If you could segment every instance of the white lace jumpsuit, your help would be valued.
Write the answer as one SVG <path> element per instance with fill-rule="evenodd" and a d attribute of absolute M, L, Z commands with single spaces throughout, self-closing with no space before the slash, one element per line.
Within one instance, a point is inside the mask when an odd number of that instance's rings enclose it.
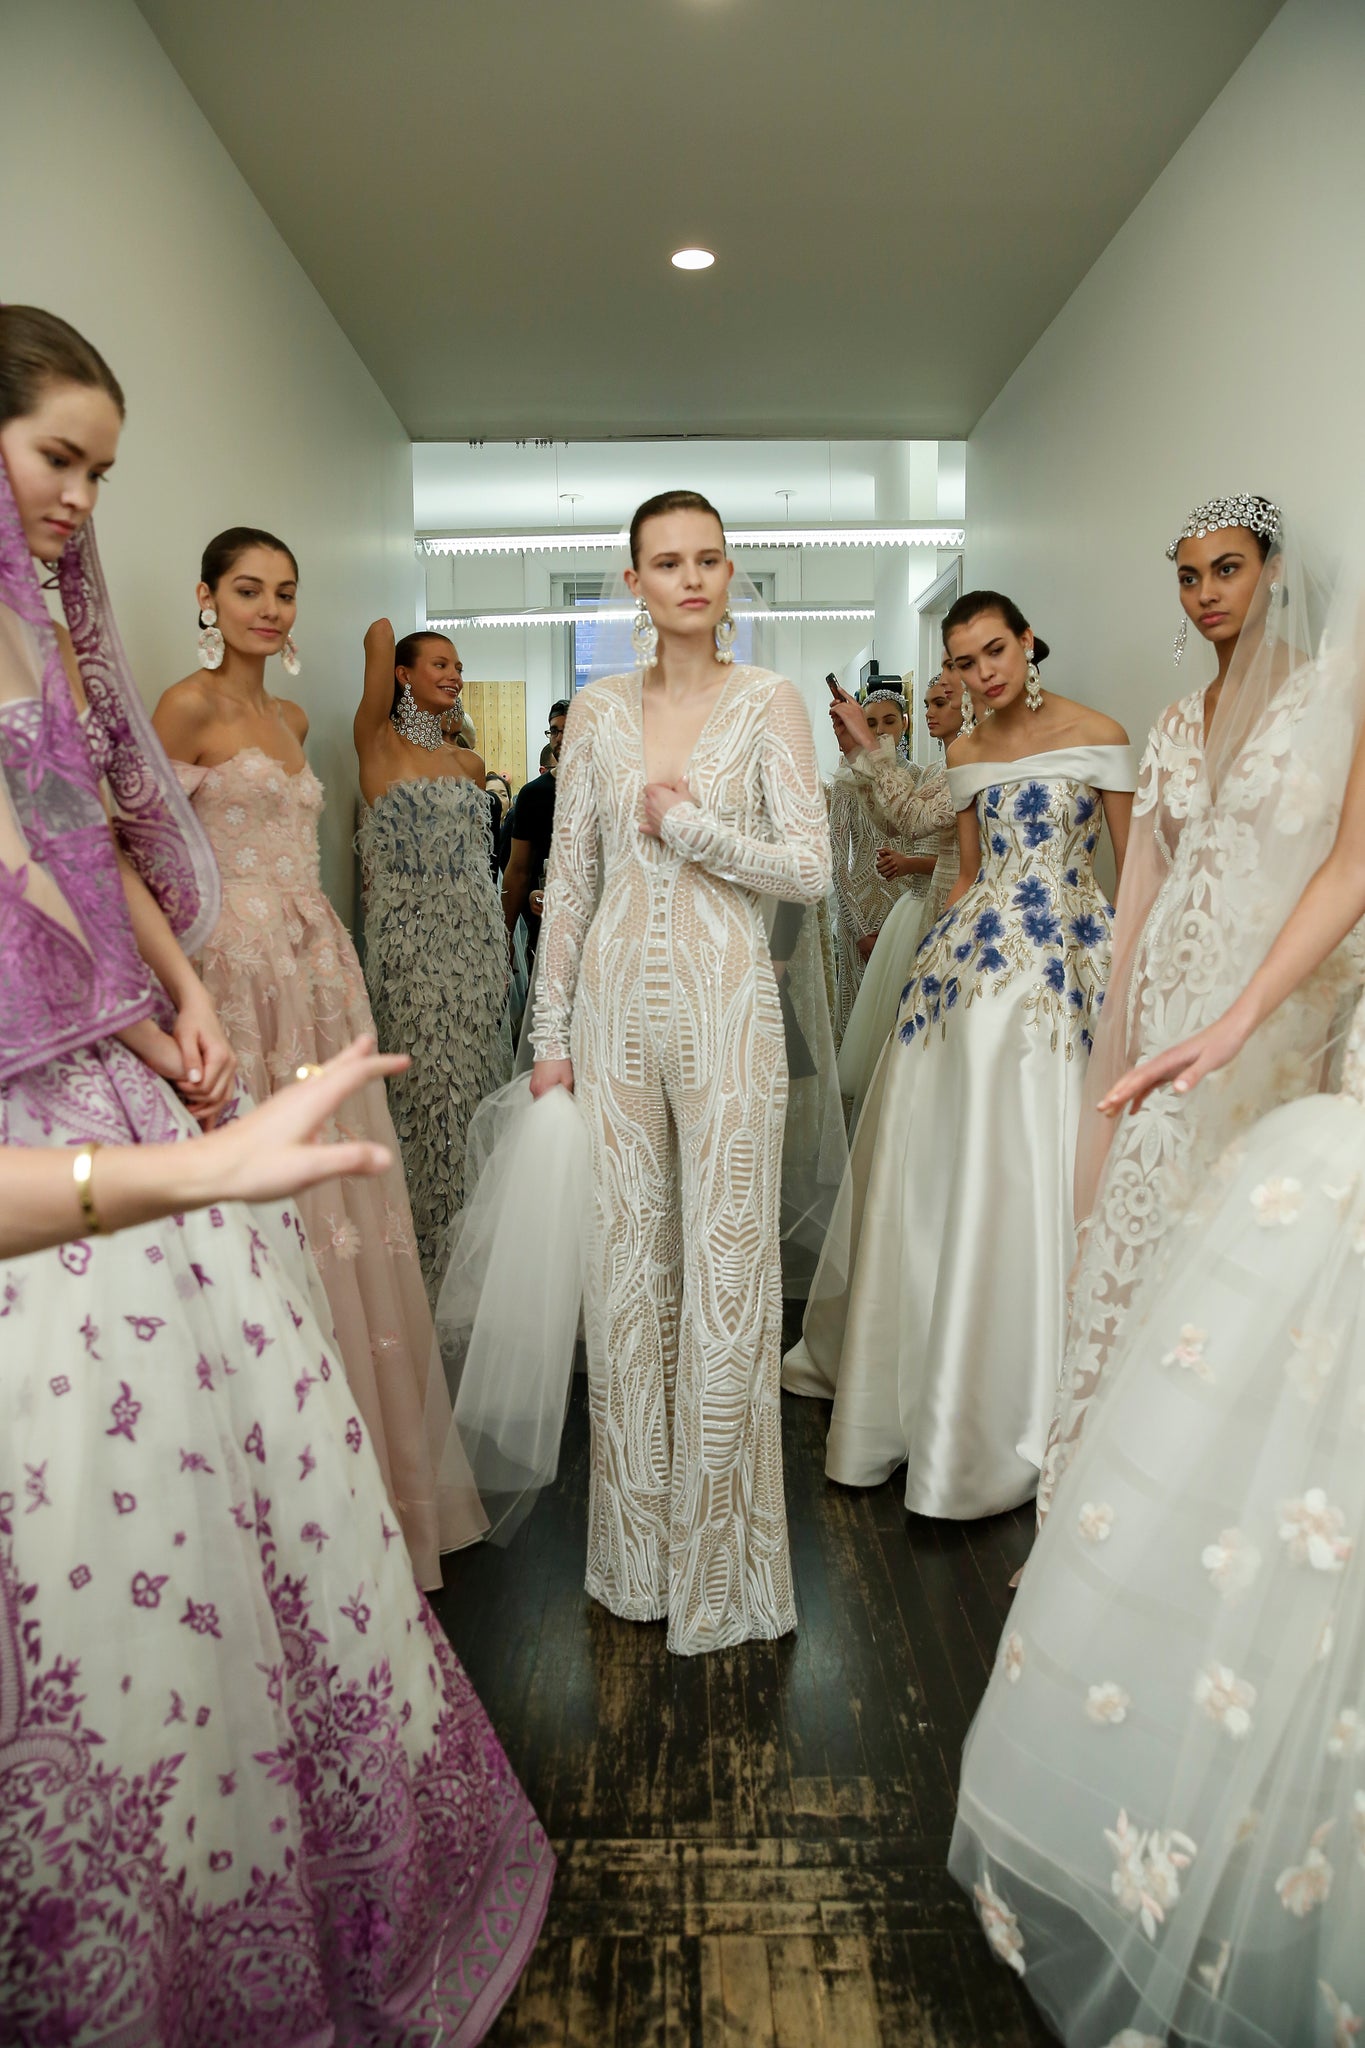
<path fill-rule="evenodd" d="M 585 1301 L 592 1433 L 587 1591 L 616 1614 L 640 1621 L 668 1617 L 668 1648 L 688 1654 L 788 1632 L 796 1622 L 783 1493 L 778 1382 L 781 1323 L 779 1219 L 787 1078 L 783 1026 L 759 897 L 815 904 L 831 886 L 830 841 L 807 713 L 792 683 L 761 669 L 734 667 L 691 754 L 686 779 L 695 798 L 668 811 L 660 841 L 641 834 L 644 761 L 639 677 L 608 677 L 573 701 L 560 763 L 532 1035 L 537 1059 L 573 1059 L 575 1091 L 591 1133 L 596 1199 Z"/>

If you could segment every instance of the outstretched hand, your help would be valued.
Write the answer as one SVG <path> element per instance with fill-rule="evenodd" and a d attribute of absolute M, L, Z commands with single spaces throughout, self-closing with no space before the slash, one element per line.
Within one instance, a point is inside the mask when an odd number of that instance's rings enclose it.
<path fill-rule="evenodd" d="M 1175 1094 L 1185 1095 L 1207 1076 L 1227 1065 L 1245 1044 L 1246 1032 L 1226 1015 L 1199 1033 L 1129 1070 L 1097 1105 L 1104 1114 L 1117 1117 L 1125 1108 L 1135 1112 L 1156 1088 L 1171 1083 Z"/>
<path fill-rule="evenodd" d="M 643 836 L 657 839 L 661 837 L 661 827 L 664 816 L 678 803 L 695 801 L 687 781 L 681 778 L 676 784 L 655 783 L 646 785 L 643 794 L 641 830 Z"/>
<path fill-rule="evenodd" d="M 364 1139 L 325 1143 L 320 1135 L 349 1098 L 371 1081 L 403 1072 L 410 1063 L 405 1055 L 377 1055 L 373 1037 L 361 1037 L 306 1079 L 290 1085 L 242 1118 L 192 1148 L 205 1165 L 212 1163 L 214 1187 L 224 1200 L 262 1201 L 296 1193 L 338 1176 L 377 1176 L 393 1164 L 391 1151 Z"/>

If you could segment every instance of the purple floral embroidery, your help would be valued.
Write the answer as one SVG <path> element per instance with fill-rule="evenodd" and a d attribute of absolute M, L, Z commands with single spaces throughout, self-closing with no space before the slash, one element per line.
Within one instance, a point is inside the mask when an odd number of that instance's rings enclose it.
<path fill-rule="evenodd" d="M 138 1571 L 131 1580 L 131 1595 L 134 1604 L 140 1608 L 153 1609 L 159 1607 L 161 1600 L 161 1590 L 167 1582 L 168 1575 L 153 1576 L 144 1571 Z M 173 1700 L 179 1696 L 172 1694 Z"/>
<path fill-rule="evenodd" d="M 317 1382 L 316 1377 L 306 1370 L 294 1384 L 294 1390 L 297 1406 L 297 1411 L 301 1412 L 311 1389 Z"/>
<path fill-rule="evenodd" d="M 164 1318 L 142 1315 L 127 1315 L 123 1318 L 133 1329 L 140 1342 L 151 1342 L 158 1331 L 164 1327 Z"/>
<path fill-rule="evenodd" d="M 92 1252 L 89 1242 L 77 1241 L 61 1246 L 59 1252 L 60 1263 L 70 1272 L 77 1277 L 84 1275 L 89 1266 Z"/>
<path fill-rule="evenodd" d="M 385 1516 L 381 1513 L 381 1529 L 386 1551 L 391 1543 L 399 1533 L 389 1525 Z"/>
<path fill-rule="evenodd" d="M 191 1261 L 190 1272 L 201 1290 L 213 1286 L 214 1282 L 201 1265 Z"/>
<path fill-rule="evenodd" d="M 296 1329 L 302 1327 L 304 1318 L 294 1308 L 292 1302 L 286 1301 L 286 1307 L 291 1318 L 293 1325 Z"/>
<path fill-rule="evenodd" d="M 201 1390 L 211 1391 L 214 1387 L 213 1368 L 207 1357 L 201 1354 L 198 1359 L 196 1367 L 196 1372 L 198 1384 Z"/>
<path fill-rule="evenodd" d="M 259 1232 L 252 1225 L 249 1229 L 250 1264 L 252 1275 L 259 1278 L 261 1273 L 260 1257 L 267 1253 L 267 1247 Z"/>
<path fill-rule="evenodd" d="M 202 1728 L 209 1724 L 211 1716 L 211 1709 L 206 1705 L 202 1705 L 196 1710 L 195 1723 L 196 1728 Z"/>
<path fill-rule="evenodd" d="M 302 1526 L 300 1533 L 300 1541 L 313 1547 L 320 1555 L 324 1544 L 331 1539 L 328 1534 L 316 1521 L 309 1521 Z"/>
<path fill-rule="evenodd" d="M 352 1415 L 348 1420 L 345 1432 L 345 1439 L 348 1446 L 353 1452 L 358 1454 L 363 1444 L 363 1432 L 358 1417 Z"/>
<path fill-rule="evenodd" d="M 340 1604 L 340 1612 L 351 1619 L 359 1634 L 366 1634 L 371 1614 L 370 1608 L 363 1602 L 363 1585 L 357 1591 L 350 1602 Z"/>
<path fill-rule="evenodd" d="M 145 1256 L 150 1264 L 158 1264 L 164 1261 L 164 1250 L 156 1244 L 146 1247 Z"/>
<path fill-rule="evenodd" d="M 74 1590 L 81 1590 L 90 1582 L 92 1574 L 88 1566 L 80 1564 L 68 1574 L 70 1584 Z"/>
<path fill-rule="evenodd" d="M 182 1448 L 180 1452 L 180 1472 L 200 1472 L 211 1475 L 215 1469 L 208 1462 L 204 1454 L 197 1452 L 187 1451 Z"/>
<path fill-rule="evenodd" d="M 255 1457 L 263 1465 L 266 1460 L 262 1428 L 259 1422 L 254 1423 L 245 1440 L 243 1448 L 246 1453 Z"/>
<path fill-rule="evenodd" d="M 211 1226 L 216 1229 L 224 1227 L 225 1218 L 221 1209 L 215 1206 L 209 1208 L 207 1214 Z"/>
<path fill-rule="evenodd" d="M 57 1375 L 49 1381 L 50 1390 L 57 1397 L 63 1396 L 70 1392 L 71 1384 L 67 1375 Z"/>
<path fill-rule="evenodd" d="M 209 1856 L 209 1867 L 212 1872 L 219 1873 L 231 1868 L 233 1859 L 230 1851 L 223 1850 L 211 1852 Z"/>
<path fill-rule="evenodd" d="M 141 1404 L 132 1395 L 130 1387 L 126 1381 L 120 1381 L 120 1397 L 111 1407 L 110 1411 L 114 1418 L 114 1425 L 104 1433 L 108 1436 L 125 1436 L 129 1442 L 135 1442 L 134 1427 L 141 1413 Z"/>
<path fill-rule="evenodd" d="M 41 1507 L 51 1506 L 51 1500 L 46 1487 L 47 1460 L 36 1466 L 25 1464 L 26 1480 L 25 1489 L 30 1501 L 25 1513 L 32 1513 Z"/>
<path fill-rule="evenodd" d="M 163 1722 L 163 1726 L 169 1726 L 175 1723 L 183 1723 L 186 1719 L 183 1701 L 180 1695 L 177 1691 L 172 1690 L 170 1708 Z M 159 1593 L 157 1602 L 152 1604 L 159 1604 Z M 165 1584 L 164 1579 L 158 1583 Z"/>
<path fill-rule="evenodd" d="M 13 1280 L 8 1279 L 0 1296 L 0 1319 L 7 1317 L 19 1304 L 21 1297 L 21 1289 Z"/>
<path fill-rule="evenodd" d="M 130 1492 L 113 1491 L 113 1500 L 117 1513 L 121 1516 L 135 1511 L 137 1504 L 136 1497 Z"/>
<path fill-rule="evenodd" d="M 219 1788 L 220 1796 L 230 1796 L 236 1792 L 236 1773 L 232 1770 L 219 1774 Z"/>
<path fill-rule="evenodd" d="M 188 1599 L 185 1612 L 181 1618 L 181 1624 L 189 1627 L 194 1632 L 201 1635 L 209 1635 L 221 1640 L 221 1634 L 216 1606 L 211 1602 L 197 1602 Z"/>
<path fill-rule="evenodd" d="M 80 1328 L 80 1333 L 84 1340 L 87 1355 L 99 1361 L 102 1357 L 94 1348 L 99 1336 L 99 1329 L 93 1322 L 88 1313 Z"/>
<path fill-rule="evenodd" d="M 262 1356 L 265 1348 L 276 1340 L 267 1335 L 262 1325 L 244 1322 L 242 1326 L 242 1333 L 245 1341 L 253 1349 L 258 1359 Z"/>
<path fill-rule="evenodd" d="M 316 1468 L 316 1460 L 310 1446 L 306 1446 L 303 1453 L 299 1454 L 300 1472 L 300 1480 L 306 1479 Z"/>

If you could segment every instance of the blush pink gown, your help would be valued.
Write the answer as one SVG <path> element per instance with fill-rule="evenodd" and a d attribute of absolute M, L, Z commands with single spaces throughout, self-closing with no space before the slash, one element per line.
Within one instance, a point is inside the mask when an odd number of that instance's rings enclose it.
<path fill-rule="evenodd" d="M 318 837 L 324 789 L 309 767 L 294 775 L 260 749 L 246 748 L 219 767 L 174 764 L 218 857 L 223 887 L 223 914 L 202 955 L 199 969 L 239 1062 L 240 1085 L 257 1101 L 291 1082 L 299 1065 L 325 1062 L 374 1025 L 355 946 L 321 888 Z M 298 1203 L 330 1305 L 337 1344 L 422 1586 L 440 1586 L 439 1553 L 476 1541 L 488 1525 L 454 1426 L 416 1250 L 412 1214 L 383 1083 L 376 1082 L 346 1105 L 344 1131 L 385 1145 L 395 1163 L 378 1178 L 336 1181 L 299 1197 Z"/>

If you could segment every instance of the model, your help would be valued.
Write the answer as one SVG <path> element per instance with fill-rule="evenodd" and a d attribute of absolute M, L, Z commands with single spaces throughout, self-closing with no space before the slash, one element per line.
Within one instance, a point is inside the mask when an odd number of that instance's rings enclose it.
<path fill-rule="evenodd" d="M 237 1055 L 241 1081 L 256 1101 L 293 1082 L 300 1067 L 321 1064 L 374 1025 L 354 944 L 321 889 L 318 831 L 324 793 L 303 752 L 309 724 L 301 705 L 266 691 L 266 660 L 281 654 L 288 674 L 299 665 L 293 637 L 298 605 L 298 565 L 286 544 L 260 529 L 233 528 L 215 537 L 204 550 L 199 588 L 202 668 L 163 694 L 153 721 L 214 848 L 222 879 L 222 913 L 200 956 L 200 971 Z M 299 1209 L 328 1295 L 335 1337 L 422 1586 L 440 1587 L 439 1554 L 476 1539 L 487 1525 L 452 1428 L 400 1160 L 381 1179 L 335 1184 L 300 1197 Z M 384 1091 L 377 1082 L 350 1105 L 347 1130 L 397 1149 Z"/>
<path fill-rule="evenodd" d="M 880 1056 L 894 1027 L 903 991 L 913 972 L 918 945 L 943 914 L 959 869 L 956 818 L 945 763 L 921 777 L 887 763 L 880 749 L 859 744 L 846 725 L 836 722 L 836 735 L 871 815 L 911 834 L 912 856 L 933 860 L 932 872 L 917 889 L 915 875 L 887 918 L 864 974 L 839 1048 L 839 1080 L 842 1096 L 851 1104 L 850 1126 L 856 1121 Z M 946 748 L 959 734 L 962 716 L 962 682 L 947 659 L 925 694 L 925 716 L 930 738 Z M 892 877 L 901 871 L 904 858 L 887 844 L 878 849 L 877 861 Z"/>
<path fill-rule="evenodd" d="M 365 881 L 365 971 L 382 1049 L 409 1053 L 413 1066 L 389 1087 L 389 1102 L 403 1155 L 422 1271 L 433 1304 L 443 1276 L 451 1225 L 462 1200 L 467 1122 L 483 1097 L 509 1078 L 511 1055 L 505 1017 L 508 983 L 507 943 L 488 858 L 489 817 L 481 757 L 445 737 L 441 717 L 460 703 L 460 674 L 456 650 L 441 633 L 414 633 L 396 644 L 387 619 L 366 631 L 364 693 L 353 724 L 365 810 L 357 838 Z"/>
<path fill-rule="evenodd" d="M 1365 1004 L 1351 1029 L 1342 1091 L 1281 1105 L 1233 1142 L 1149 1265 L 1141 1291 L 1116 1330 L 1105 1381 L 1023 1578 L 990 1688 L 967 1743 L 951 1868 L 976 1899 L 991 1946 L 1016 1971 L 1066 2043 L 1178 2041 L 1192 2048 L 1350 2044 L 1365 2011 L 1365 1456 Z M 1219 1085 L 1365 910 L 1365 758 L 1357 749 L 1337 843 L 1243 995 L 1190 1041 L 1160 1053 L 1117 1086 L 1104 1107 L 1165 1101 L 1182 1115 Z M 1323 792 L 1334 807 L 1365 717 L 1365 644 L 1357 590 L 1313 675 L 1314 703 L 1338 742 Z M 1272 863 L 1293 832 L 1273 810 L 1259 815 L 1261 860 Z"/>
<path fill-rule="evenodd" d="M 149 724 L 123 660 L 87 522 L 121 430 L 122 393 L 102 359 L 64 323 L 34 309 L 4 306 L 0 328 L 0 788 L 27 792 L 23 807 L 0 803 L 0 879 L 6 904 L 0 987 L 24 990 L 0 1064 L 0 1142 L 67 1149 L 85 1231 L 74 1241 L 0 1267 L 5 1369 L 0 1379 L 0 1952 L 0 2038 L 19 2041 L 193 2041 L 201 2048 L 344 2038 L 479 2041 L 518 1978 L 542 1920 L 554 1860 L 470 1686 L 418 1591 L 342 1367 L 314 1318 L 294 1201 L 202 1207 L 105 1235 L 99 1147 L 187 1141 L 195 1129 L 175 1095 L 126 1042 L 155 1042 L 157 994 L 138 952 L 98 778 L 105 771 L 119 829 L 161 919 L 165 961 L 214 922 L 212 856 Z M 33 558 L 56 571 L 70 636 L 51 625 Z M 72 679 L 90 703 L 82 729 Z"/>
<path fill-rule="evenodd" d="M 796 1621 L 783 1495 L 779 1404 L 781 1155 L 787 1092 L 783 1021 L 759 896 L 813 904 L 830 888 L 829 834 L 806 710 L 791 683 L 764 670 L 731 664 L 730 564 L 717 512 L 693 492 L 671 492 L 642 505 L 632 524 L 629 585 L 637 600 L 639 671 L 595 683 L 573 700 L 561 757 L 533 1024 L 533 1093 L 571 1086 L 589 1129 L 596 1194 L 585 1304 L 592 1431 L 587 1590 L 615 1614 L 641 1621 L 667 1617 L 669 1648 L 691 1653 L 788 1632 Z"/>
<path fill-rule="evenodd" d="M 1085 1064 L 1107 976 L 1111 914 L 1092 872 L 1105 817 L 1121 866 L 1135 765 L 1121 726 L 1086 706 L 1043 691 L 1037 668 L 1045 649 L 1014 602 L 996 592 L 961 597 L 944 618 L 944 642 L 969 692 L 977 724 L 948 750 L 950 786 L 959 819 L 961 870 L 947 913 L 925 940 L 859 1120 L 845 1185 L 805 1319 L 803 1341 L 784 1363 L 784 1386 L 834 1399 L 826 1471 L 844 1484 L 876 1485 L 907 1460 L 906 1505 L 917 1512 L 964 1520 L 1017 1506 L 1036 1490 L 1064 1329 L 1064 1284 L 1075 1254 L 1068 1202 Z M 853 726 L 856 707 L 836 703 L 834 714 Z"/>
<path fill-rule="evenodd" d="M 840 1047 L 866 968 L 888 916 L 907 892 L 924 896 L 932 873 L 932 857 L 914 852 L 912 839 L 869 809 L 846 758 L 841 758 L 829 785 L 828 797 L 834 868 L 837 1006 L 834 1021 L 836 1048 Z M 906 701 L 899 688 L 874 687 L 862 702 L 867 725 L 878 747 L 912 786 L 923 779 L 923 772 L 901 756 L 909 721 Z M 884 848 L 898 858 L 894 870 L 879 858 Z"/>
<path fill-rule="evenodd" d="M 1075 1208 L 1082 1244 L 1057 1405 L 1038 1499 L 1044 1513 L 1104 1384 L 1110 1347 L 1153 1259 L 1231 1135 L 1277 1104 L 1320 1086 L 1322 1021 L 1340 1001 L 1349 970 L 1335 961 L 1288 1003 L 1220 1085 L 1187 1105 L 1157 1095 L 1116 1129 L 1094 1104 L 1127 1067 L 1169 1046 L 1219 1013 L 1262 958 L 1291 905 L 1331 843 L 1337 809 L 1326 792 L 1341 785 L 1340 735 L 1305 657 L 1314 640 L 1302 567 L 1274 504 L 1244 493 L 1202 504 L 1168 548 L 1183 612 L 1178 652 L 1192 623 L 1217 658 L 1214 677 L 1162 713 L 1144 756 L 1115 944 L 1113 979 L 1090 1076 L 1077 1160 Z"/>

